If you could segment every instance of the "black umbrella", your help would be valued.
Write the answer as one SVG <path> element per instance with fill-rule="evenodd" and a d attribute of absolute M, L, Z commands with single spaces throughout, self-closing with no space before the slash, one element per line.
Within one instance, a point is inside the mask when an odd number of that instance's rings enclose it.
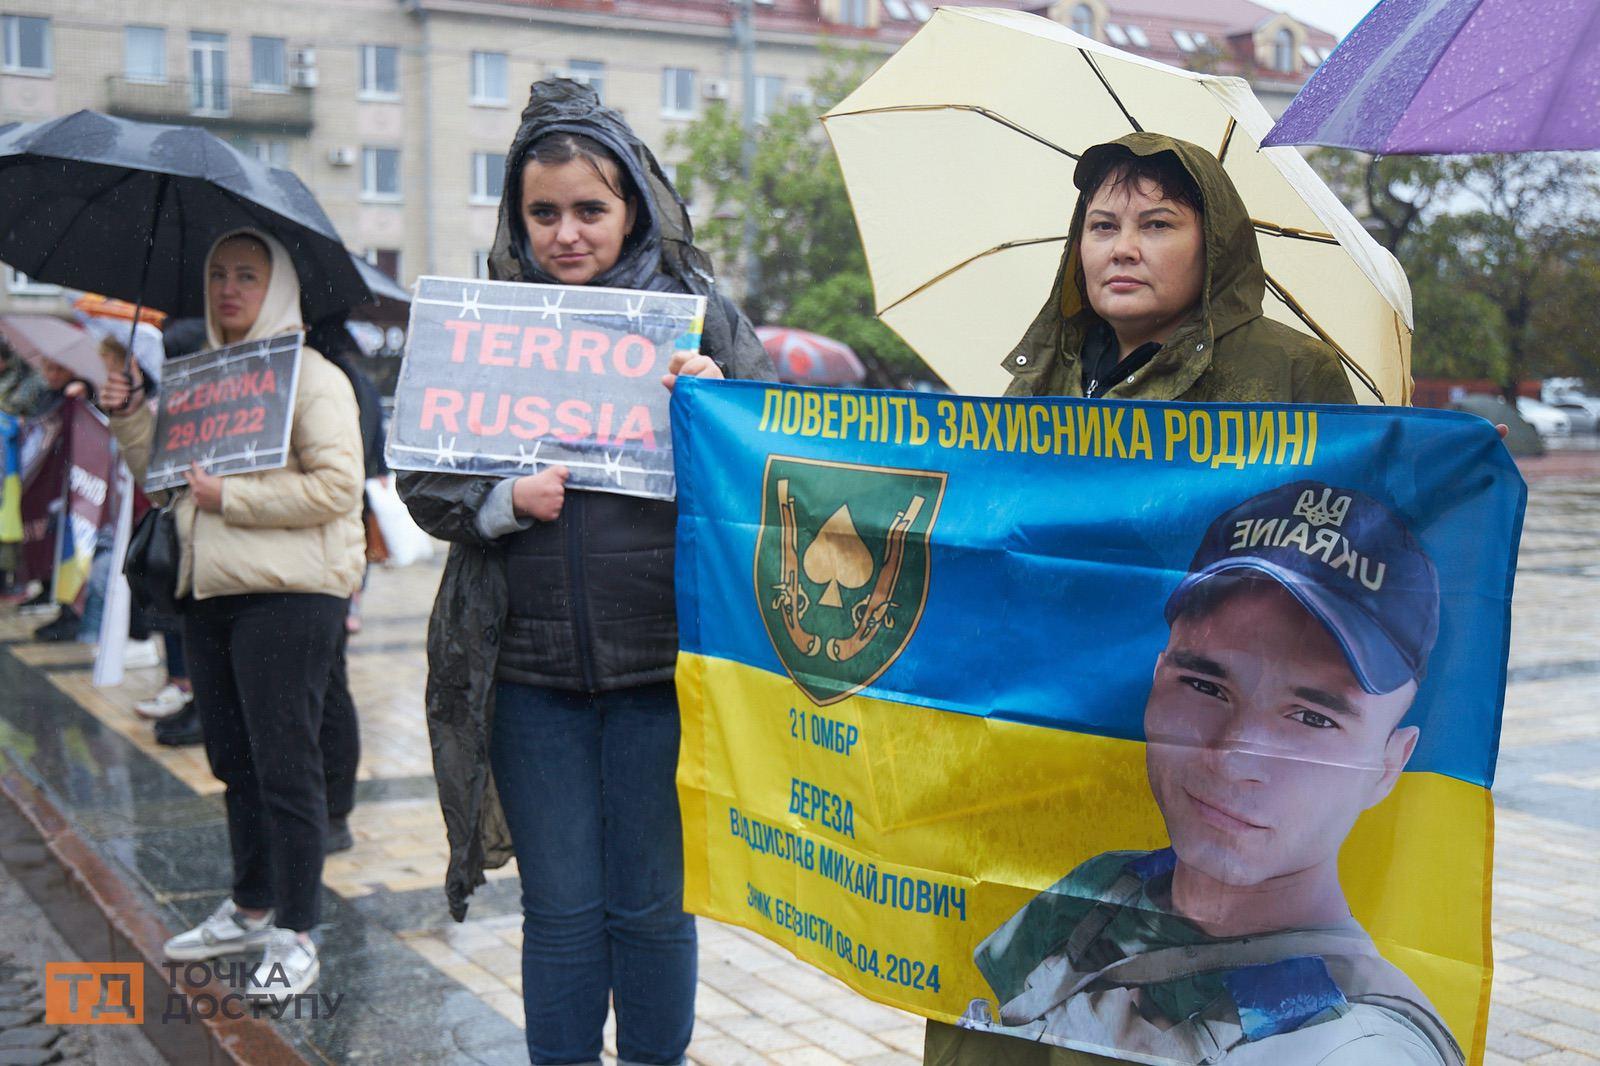
<path fill-rule="evenodd" d="M 412 294 L 376 267 L 352 253 L 357 266 L 372 295 L 372 301 L 353 311 L 356 317 L 376 321 L 404 321 L 408 316 Z"/>
<path fill-rule="evenodd" d="M 303 318 L 312 323 L 373 299 L 358 269 L 312 192 L 291 172 L 258 163 L 201 128 L 130 121 L 86 110 L 57 119 L 0 128 L 0 259 L 38 280 L 111 295 L 181 316 L 204 315 L 204 261 L 213 242 L 227 231 L 249 226 L 270 233 L 287 247 L 300 277 Z"/>

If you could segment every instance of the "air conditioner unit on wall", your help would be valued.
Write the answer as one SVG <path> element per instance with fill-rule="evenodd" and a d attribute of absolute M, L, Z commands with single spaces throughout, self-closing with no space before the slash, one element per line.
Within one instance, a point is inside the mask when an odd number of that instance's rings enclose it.
<path fill-rule="evenodd" d="M 291 69 L 290 82 L 293 87 L 304 89 L 313 89 L 318 86 L 319 76 L 317 69 L 313 67 L 296 67 Z"/>
<path fill-rule="evenodd" d="M 708 100 L 728 100 L 730 93 L 729 84 L 725 79 L 707 78 L 703 84 L 703 96 Z"/>
<path fill-rule="evenodd" d="M 337 167 L 353 166 L 358 158 L 356 148 L 345 146 L 331 148 L 328 153 L 328 160 L 330 165 Z"/>
<path fill-rule="evenodd" d="M 317 64 L 316 51 L 315 47 L 306 47 L 293 50 L 291 57 L 291 66 L 305 68 L 315 68 Z"/>

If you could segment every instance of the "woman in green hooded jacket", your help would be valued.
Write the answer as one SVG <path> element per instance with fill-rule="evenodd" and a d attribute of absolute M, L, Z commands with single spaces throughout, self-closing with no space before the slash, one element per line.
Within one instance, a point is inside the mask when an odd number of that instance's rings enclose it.
<path fill-rule="evenodd" d="M 1159 134 L 1137 133 L 1086 150 L 1073 177 L 1080 192 L 1062 263 L 1046 304 L 1003 364 L 1014 379 L 1007 395 L 1052 395 L 1197 402 L 1355 403 L 1355 397 L 1337 351 L 1319 339 L 1263 316 L 1267 280 L 1249 212 L 1220 162 L 1200 146 Z"/>

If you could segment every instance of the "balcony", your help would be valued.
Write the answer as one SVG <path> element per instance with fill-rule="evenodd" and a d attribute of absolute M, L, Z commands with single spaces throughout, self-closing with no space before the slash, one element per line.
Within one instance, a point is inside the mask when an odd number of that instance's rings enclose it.
<path fill-rule="evenodd" d="M 261 91 L 242 84 L 220 87 L 208 82 L 198 86 L 185 79 L 172 79 L 162 82 L 146 82 L 114 76 L 107 78 L 107 110 L 111 115 L 140 120 L 226 128 L 232 130 L 251 129 L 284 134 L 308 134 L 313 126 L 313 99 L 309 90 Z"/>

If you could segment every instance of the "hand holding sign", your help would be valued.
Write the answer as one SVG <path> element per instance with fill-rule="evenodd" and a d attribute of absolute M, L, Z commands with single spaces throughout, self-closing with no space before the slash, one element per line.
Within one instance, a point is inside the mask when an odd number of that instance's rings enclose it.
<path fill-rule="evenodd" d="M 708 379 L 719 380 L 724 378 L 722 371 L 710 357 L 694 352 L 676 352 L 669 361 L 668 372 L 662 376 L 662 383 L 669 391 L 673 388 L 678 377 L 703 377 Z"/>
<path fill-rule="evenodd" d="M 559 515 L 564 505 L 565 485 L 571 473 L 566 466 L 552 466 L 534 475 L 520 477 L 513 483 L 512 496 L 513 511 L 520 517 L 530 517 L 546 522 L 554 521 Z"/>
<path fill-rule="evenodd" d="M 185 477 L 192 492 L 195 505 L 202 511 L 213 513 L 222 513 L 222 479 L 207 472 L 198 466 L 194 466 L 185 472 Z"/>

